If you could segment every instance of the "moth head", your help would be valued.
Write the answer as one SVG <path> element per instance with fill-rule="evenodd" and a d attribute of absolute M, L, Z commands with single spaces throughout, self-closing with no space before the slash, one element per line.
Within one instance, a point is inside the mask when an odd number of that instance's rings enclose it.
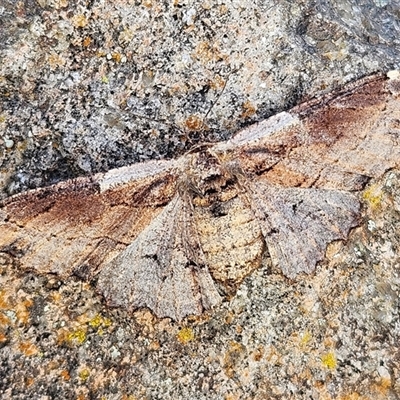
<path fill-rule="evenodd" d="M 232 197 L 230 193 L 235 185 L 234 177 L 230 170 L 235 168 L 232 166 L 227 168 L 224 162 L 223 163 L 207 148 L 195 153 L 187 155 L 185 162 L 179 172 L 180 176 L 178 183 L 178 191 L 181 196 L 190 196 L 197 203 L 205 205 L 209 202 L 217 200 L 221 200 L 227 196 L 230 198 Z"/>

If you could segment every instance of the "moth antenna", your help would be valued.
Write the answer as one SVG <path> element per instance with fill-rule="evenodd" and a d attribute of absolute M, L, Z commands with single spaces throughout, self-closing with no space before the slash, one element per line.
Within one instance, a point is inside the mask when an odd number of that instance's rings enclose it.
<path fill-rule="evenodd" d="M 203 125 L 205 120 L 209 117 L 208 116 L 223 94 L 228 83 L 229 79 L 231 76 L 233 74 L 237 72 L 241 69 L 242 66 L 239 67 L 234 69 L 235 70 L 230 71 L 226 77 L 225 81 L 221 90 L 216 99 L 212 102 L 211 101 L 211 105 L 206 113 L 203 118 Z"/>
<path fill-rule="evenodd" d="M 201 119 L 200 126 L 196 129 L 197 131 L 202 130 L 206 128 L 205 120 L 206 121 L 208 117 L 212 110 L 224 93 L 229 80 L 230 76 L 240 70 L 241 66 L 237 68 L 236 68 L 228 73 L 224 82 L 223 86 L 221 90 L 214 101 L 212 101 L 210 106 L 205 114 Z M 209 144 L 203 142 L 202 146 Z M 189 142 L 191 140 L 190 136 L 189 138 Z M 211 142 L 209 145 L 213 145 Z M 192 149 L 191 147 L 190 152 Z"/>

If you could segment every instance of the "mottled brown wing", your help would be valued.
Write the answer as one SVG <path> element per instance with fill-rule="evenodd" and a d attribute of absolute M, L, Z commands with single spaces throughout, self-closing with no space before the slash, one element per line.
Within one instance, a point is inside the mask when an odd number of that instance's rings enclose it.
<path fill-rule="evenodd" d="M 400 166 L 400 81 L 373 77 L 353 83 L 334 96 L 319 99 L 299 106 L 287 113 L 282 113 L 240 132 L 234 139 L 220 146 L 220 150 L 230 151 L 247 178 L 241 185 L 247 189 L 250 204 L 260 221 L 261 228 L 272 259 L 288 277 L 292 277 L 301 272 L 312 272 L 317 262 L 323 258 L 327 245 L 334 240 L 346 238 L 350 228 L 356 225 L 359 208 L 358 199 L 347 191 L 361 190 L 369 177 L 378 177 L 391 168 Z"/>
<path fill-rule="evenodd" d="M 243 169 L 249 174 L 261 175 L 272 184 L 285 187 L 308 187 L 338 189 L 350 191 L 362 189 L 367 177 L 378 177 L 389 169 L 400 165 L 400 97 L 398 91 L 400 81 L 377 76 L 367 78 L 351 84 L 338 93 L 303 104 L 287 112 L 282 113 L 242 131 L 229 142 L 221 146 L 231 150 Z"/>
<path fill-rule="evenodd" d="M 49 187 L 30 191 L 6 200 L 0 208 L 0 251 L 18 255 L 19 264 L 23 267 L 43 272 L 55 273 L 66 276 L 74 272 L 85 277 L 91 277 L 105 264 L 126 248 L 162 209 L 175 194 L 175 177 L 171 171 L 172 163 L 164 162 L 161 169 L 157 163 L 139 164 L 131 168 L 125 168 L 115 177 L 114 171 L 96 176 L 92 179 L 84 178 L 63 182 Z"/>
<path fill-rule="evenodd" d="M 262 231 L 273 263 L 279 266 L 284 274 L 291 278 L 302 272 L 309 273 L 313 271 L 317 262 L 323 259 L 327 245 L 332 241 L 346 238 L 350 229 L 357 225 L 359 212 L 359 200 L 352 194 L 335 190 L 292 188 L 280 188 L 259 180 L 251 183 L 249 190 L 252 198 L 251 202 L 252 206 L 259 218 Z"/>
<path fill-rule="evenodd" d="M 190 216 L 190 203 L 177 194 L 172 200 L 154 220 L 146 227 L 130 245 L 102 269 L 99 274 L 98 287 L 111 305 L 135 309 L 141 307 L 148 307 L 159 317 L 170 317 L 176 320 L 180 320 L 188 315 L 198 315 L 222 301 L 215 287 L 204 258 L 193 222 Z"/>

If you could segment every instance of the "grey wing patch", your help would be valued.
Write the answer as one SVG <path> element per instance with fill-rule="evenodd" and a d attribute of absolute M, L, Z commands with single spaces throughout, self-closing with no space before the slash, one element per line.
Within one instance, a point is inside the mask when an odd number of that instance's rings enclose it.
<path fill-rule="evenodd" d="M 177 194 L 158 216 L 145 228 L 129 246 L 102 269 L 99 274 L 98 288 L 112 306 L 122 306 L 132 310 L 142 307 L 148 307 L 159 317 L 170 317 L 176 320 L 180 320 L 188 315 L 198 315 L 222 301 L 215 287 L 200 248 L 195 248 L 186 242 L 186 237 L 196 237 L 189 232 L 192 227 L 187 201 Z M 190 252 L 186 251 L 188 247 L 192 248 Z"/>
<path fill-rule="evenodd" d="M 332 241 L 346 238 L 350 229 L 357 225 L 360 205 L 357 199 L 354 195 L 336 190 L 292 188 L 281 188 L 261 182 L 255 182 L 251 187 L 253 208 L 260 218 L 261 227 L 273 264 L 279 266 L 284 274 L 292 279 L 301 272 L 310 273 L 315 269 L 316 263 L 324 258 L 326 247 Z"/>

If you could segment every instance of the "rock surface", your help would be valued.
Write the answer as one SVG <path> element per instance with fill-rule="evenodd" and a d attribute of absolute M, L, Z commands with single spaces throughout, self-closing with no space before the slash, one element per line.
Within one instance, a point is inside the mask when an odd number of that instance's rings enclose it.
<path fill-rule="evenodd" d="M 0 185 L 2 197 L 67 178 L 98 172 L 152 158 L 169 158 L 178 156 L 197 143 L 227 139 L 240 128 L 361 76 L 400 67 L 399 12 L 399 1 L 337 1 L 253 2 L 233 1 L 226 3 L 206 1 L 170 2 L 119 0 L 114 2 L 57 0 L 19 1 L 3 0 L 0 6 L 0 94 Z M 133 313 L 107 308 L 91 286 L 73 278 L 63 281 L 54 276 L 23 272 L 10 266 L 11 259 L 0 259 L 0 396 L 5 399 L 329 399 L 397 399 L 400 393 L 399 250 L 400 175 L 392 170 L 379 180 L 372 181 L 363 193 L 363 221 L 346 243 L 338 242 L 330 246 L 325 260 L 314 273 L 295 281 L 287 279 L 266 259 L 262 267 L 246 278 L 236 295 L 209 313 L 177 323 L 155 317 L 146 309 Z"/>

